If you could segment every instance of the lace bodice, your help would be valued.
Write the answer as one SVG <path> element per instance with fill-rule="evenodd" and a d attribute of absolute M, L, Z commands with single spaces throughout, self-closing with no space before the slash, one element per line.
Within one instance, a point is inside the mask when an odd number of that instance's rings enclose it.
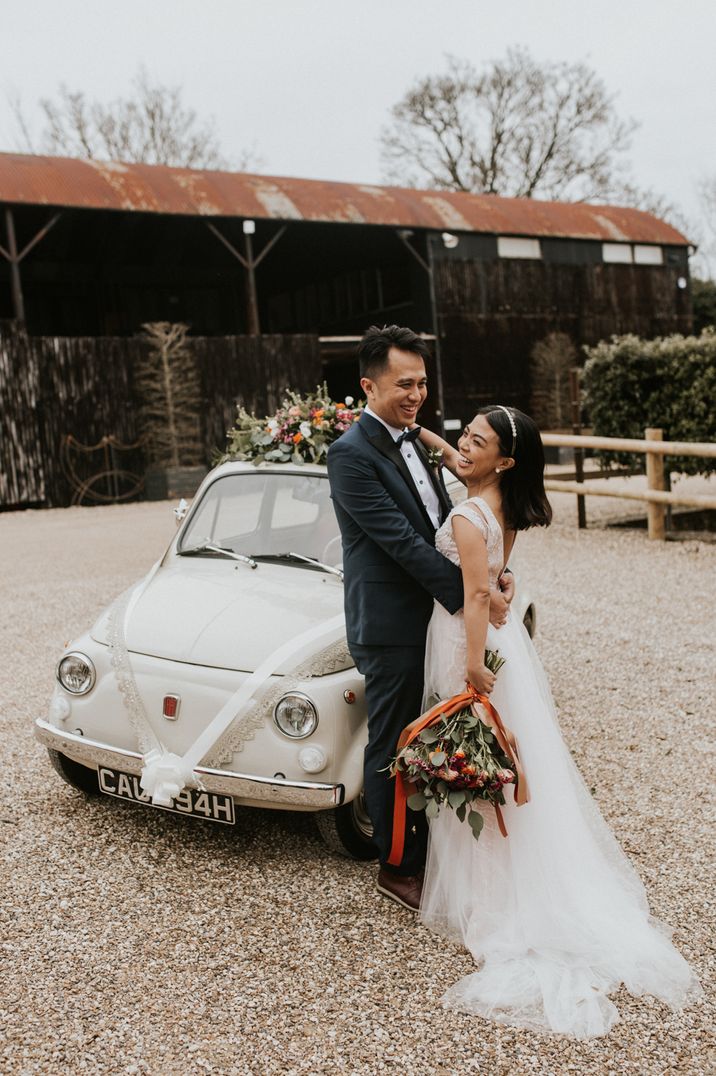
<path fill-rule="evenodd" d="M 490 589 L 496 588 L 498 578 L 503 567 L 504 543 L 502 530 L 491 508 L 482 498 L 472 496 L 453 509 L 436 534 L 436 549 L 455 564 L 460 566 L 460 559 L 452 527 L 452 519 L 458 515 L 466 518 L 477 527 L 486 539 L 487 547 Z"/>

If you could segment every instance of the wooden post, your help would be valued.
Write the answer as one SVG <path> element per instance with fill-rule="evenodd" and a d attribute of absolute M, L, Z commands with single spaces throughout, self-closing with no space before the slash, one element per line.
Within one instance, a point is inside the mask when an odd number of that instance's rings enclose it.
<path fill-rule="evenodd" d="M 578 436 L 582 434 L 579 377 L 579 368 L 570 368 L 569 376 L 572 428 L 572 433 Z M 574 448 L 575 478 L 578 483 L 584 483 L 584 451 L 580 448 Z M 577 496 L 578 529 L 586 529 L 587 524 L 586 517 L 586 502 L 584 496 Z"/>
<path fill-rule="evenodd" d="M 11 210 L 8 206 L 5 210 L 5 219 L 7 235 L 13 305 L 15 319 L 23 327 L 25 322 L 25 313 L 19 266 L 20 258 L 18 254 L 13 215 Z"/>
<path fill-rule="evenodd" d="M 260 336 L 260 326 L 255 271 L 256 264 L 253 253 L 252 233 L 247 231 L 244 233 L 246 267 L 247 271 L 246 282 L 246 288 L 248 323 L 248 334 L 252 336 Z"/>
<path fill-rule="evenodd" d="M 646 460 L 647 489 L 651 491 L 665 491 L 664 457 L 656 453 L 647 451 Z M 649 502 L 647 507 L 648 529 L 648 539 L 665 540 L 665 512 L 663 504 Z M 663 430 L 659 428 L 645 428 L 645 441 L 663 441 Z"/>

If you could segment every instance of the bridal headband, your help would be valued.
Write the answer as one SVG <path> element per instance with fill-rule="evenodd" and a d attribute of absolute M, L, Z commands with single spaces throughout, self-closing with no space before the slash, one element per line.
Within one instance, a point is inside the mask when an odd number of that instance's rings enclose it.
<path fill-rule="evenodd" d="M 496 405 L 497 409 L 502 410 L 507 416 L 510 423 L 512 434 L 512 444 L 510 454 L 512 458 L 514 455 L 517 438 L 517 433 L 516 424 L 513 416 L 510 410 L 506 407 L 502 405 Z"/>

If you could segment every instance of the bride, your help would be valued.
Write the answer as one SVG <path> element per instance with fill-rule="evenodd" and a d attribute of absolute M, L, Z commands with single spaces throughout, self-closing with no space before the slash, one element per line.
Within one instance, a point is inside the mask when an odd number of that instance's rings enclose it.
<path fill-rule="evenodd" d="M 669 930 L 650 916 L 643 886 L 602 817 L 562 739 L 546 677 L 524 626 L 511 615 L 500 630 L 489 625 L 489 595 L 510 557 L 517 531 L 550 523 L 551 511 L 543 486 L 544 457 L 539 432 L 531 419 L 516 409 L 490 405 L 481 409 L 460 437 L 458 452 L 431 431 L 420 432 L 425 445 L 443 451 L 443 464 L 467 485 L 467 500 L 454 509 L 435 537 L 438 550 L 462 568 L 465 590 L 464 612 L 452 616 L 436 602 L 428 633 L 425 674 L 425 707 L 464 690 L 466 679 L 489 698 L 517 738 L 530 796 L 529 803 L 517 807 L 509 794 L 503 813 L 509 837 L 500 834 L 492 808 L 484 804 L 484 826 L 478 841 L 452 811 L 444 807 L 430 825 L 430 840 L 420 915 L 430 929 L 467 947 L 480 968 L 450 987 L 442 999 L 444 1007 L 489 1018 L 504 1024 L 583 1037 L 605 1035 L 619 1016 L 609 996 L 623 983 L 633 995 L 652 994 L 675 1008 L 701 993 L 697 978 L 669 940 Z M 506 661 L 496 678 L 484 665 L 484 648 L 498 650 Z"/>

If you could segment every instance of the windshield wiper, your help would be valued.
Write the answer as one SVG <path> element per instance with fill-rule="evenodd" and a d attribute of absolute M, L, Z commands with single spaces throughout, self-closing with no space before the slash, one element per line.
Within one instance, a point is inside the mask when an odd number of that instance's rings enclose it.
<path fill-rule="evenodd" d="M 207 542 L 195 547 L 179 552 L 178 555 L 183 556 L 191 556 L 209 552 L 217 553 L 247 564 L 253 569 L 257 568 L 257 562 L 254 558 L 237 553 L 232 550 L 222 546 Z"/>
<path fill-rule="evenodd" d="M 278 554 L 253 554 L 255 559 L 261 561 L 290 561 L 305 563 L 312 567 L 337 576 L 343 581 L 343 571 L 336 567 L 328 565 L 314 558 L 306 556 L 293 552 L 286 552 Z"/>

